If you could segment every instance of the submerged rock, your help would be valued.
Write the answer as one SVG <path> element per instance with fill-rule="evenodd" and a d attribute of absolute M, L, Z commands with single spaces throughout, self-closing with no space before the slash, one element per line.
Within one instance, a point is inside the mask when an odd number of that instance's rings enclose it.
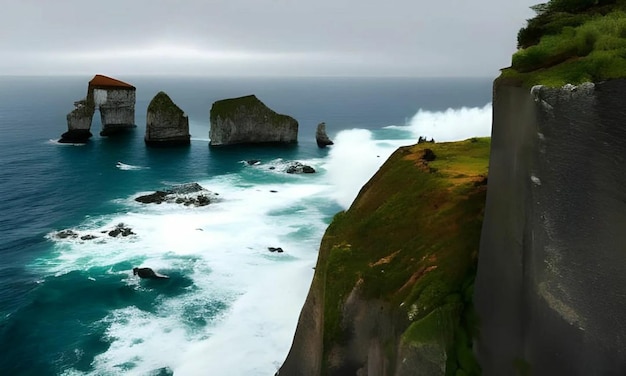
<path fill-rule="evenodd" d="M 288 144 L 297 142 L 298 122 L 290 116 L 278 114 L 269 108 L 254 95 L 244 96 L 244 97 L 221 100 L 213 103 L 210 113 L 210 146 L 222 146 L 236 144 L 274 143 Z"/>
<path fill-rule="evenodd" d="M 334 144 L 332 140 L 330 140 L 330 139 L 326 133 L 326 126 L 324 122 L 318 124 L 316 132 L 316 142 L 318 147 L 320 148 L 324 148 L 327 146 L 332 145 Z"/>
<path fill-rule="evenodd" d="M 183 110 L 178 107 L 165 92 L 161 91 L 152 99 L 147 110 L 146 131 L 144 139 L 146 144 L 152 146 L 168 146 L 189 145 L 190 141 L 189 126 L 189 121 Z"/>

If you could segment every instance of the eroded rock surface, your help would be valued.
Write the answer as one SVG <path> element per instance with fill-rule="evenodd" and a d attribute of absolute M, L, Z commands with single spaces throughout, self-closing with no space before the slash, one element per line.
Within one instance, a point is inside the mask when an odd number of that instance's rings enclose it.
<path fill-rule="evenodd" d="M 291 144 L 297 142 L 298 122 L 290 116 L 278 114 L 269 108 L 254 95 L 222 100 L 213 103 L 210 113 L 210 146 L 222 146 L 236 144 L 253 144 L 262 143 Z"/>
<path fill-rule="evenodd" d="M 189 126 L 189 121 L 183 110 L 178 107 L 165 92 L 161 91 L 151 100 L 147 110 L 147 117 L 145 138 L 144 139 L 146 144 L 152 146 L 168 146 L 189 145 L 190 141 Z"/>

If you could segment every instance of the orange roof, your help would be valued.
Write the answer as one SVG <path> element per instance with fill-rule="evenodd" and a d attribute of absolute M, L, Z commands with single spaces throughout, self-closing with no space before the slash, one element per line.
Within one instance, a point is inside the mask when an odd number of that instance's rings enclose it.
<path fill-rule="evenodd" d="M 124 82 L 107 76 L 101 75 L 95 75 L 93 79 L 89 83 L 89 87 L 112 88 L 123 88 L 131 90 L 137 89 L 135 87 L 129 84 Z"/>

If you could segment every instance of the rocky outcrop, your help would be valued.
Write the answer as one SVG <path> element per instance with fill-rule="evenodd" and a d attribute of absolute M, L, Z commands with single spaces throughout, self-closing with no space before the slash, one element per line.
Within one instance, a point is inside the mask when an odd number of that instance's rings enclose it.
<path fill-rule="evenodd" d="M 316 142 L 318 147 L 320 148 L 324 148 L 327 146 L 335 144 L 330 139 L 326 133 L 326 125 L 323 121 L 322 123 L 318 124 L 316 132 Z"/>
<path fill-rule="evenodd" d="M 267 143 L 288 144 L 297 143 L 298 122 L 290 116 L 278 114 L 269 108 L 253 95 L 243 97 L 221 100 L 213 103 L 210 113 L 210 146 L 222 146 L 236 144 L 248 144 Z"/>
<path fill-rule="evenodd" d="M 494 87 L 494 112 L 488 193 L 476 284 L 475 304 L 481 321 L 479 355 L 485 375 L 523 374 L 544 375 L 619 375 L 626 374 L 626 274 L 622 271 L 626 262 L 626 233 L 623 226 L 626 221 L 626 175 L 623 170 L 626 159 L 626 113 L 621 99 L 626 95 L 626 79 L 616 79 L 599 83 L 550 89 L 545 87 L 523 88 L 498 80 Z"/>
<path fill-rule="evenodd" d="M 286 173 L 291 174 L 298 174 L 303 173 L 307 174 L 316 172 L 314 168 L 308 165 L 305 165 L 300 162 L 294 162 L 289 165 L 285 171 Z"/>
<path fill-rule="evenodd" d="M 160 190 L 150 194 L 137 197 L 135 201 L 146 204 L 152 204 L 171 203 L 182 204 L 186 206 L 205 206 L 217 200 L 218 194 L 209 191 L 196 183 L 189 183 L 187 184 L 178 185 L 166 190 Z"/>
<path fill-rule="evenodd" d="M 86 142 L 92 135 L 90 131 L 93 116 L 97 108 L 100 112 L 102 127 L 101 135 L 105 136 L 117 133 L 135 127 L 134 121 L 135 99 L 135 87 L 129 84 L 106 76 L 97 75 L 89 82 L 86 99 L 75 102 L 75 109 L 67 115 L 68 131 L 62 135 L 59 142 L 70 143 L 79 143 Z"/>
<path fill-rule="evenodd" d="M 440 165 L 437 175 L 423 169 L 423 156 L 429 154 L 423 144 L 398 149 L 364 187 L 348 211 L 337 214 L 328 228 L 322 240 L 312 283 L 299 319 L 292 346 L 286 359 L 277 374 L 281 376 L 304 375 L 310 376 L 377 375 L 383 376 L 438 375 L 477 375 L 481 371 L 472 354 L 472 337 L 475 333 L 472 312 L 473 277 L 478 248 L 486 188 L 482 182 L 486 173 L 489 148 L 489 140 L 479 139 L 475 142 L 428 144 L 432 154 L 447 162 Z M 465 158 L 455 158 L 462 153 Z"/>
<path fill-rule="evenodd" d="M 190 141 L 189 126 L 188 118 L 184 113 L 171 99 L 164 91 L 157 93 L 150 103 L 147 110 L 146 132 L 144 140 L 147 145 L 156 146 L 168 146 L 189 145 Z"/>

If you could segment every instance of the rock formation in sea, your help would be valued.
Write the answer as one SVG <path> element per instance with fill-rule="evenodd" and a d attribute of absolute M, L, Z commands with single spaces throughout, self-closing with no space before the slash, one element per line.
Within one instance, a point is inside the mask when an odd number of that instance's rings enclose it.
<path fill-rule="evenodd" d="M 87 141 L 92 135 L 90 130 L 93 116 L 97 108 L 100 112 L 102 127 L 100 135 L 105 136 L 111 135 L 134 127 L 135 96 L 136 88 L 129 84 L 107 76 L 95 75 L 93 79 L 89 81 L 87 93 L 85 99 L 75 102 L 75 109 L 67 115 L 68 131 L 61 136 L 60 142 L 75 143 L 82 143 Z"/>
<path fill-rule="evenodd" d="M 318 124 L 316 131 L 316 142 L 318 147 L 320 148 L 324 148 L 327 146 L 332 145 L 334 144 L 332 140 L 330 140 L 330 139 L 326 133 L 326 125 L 323 121 L 322 123 Z"/>
<path fill-rule="evenodd" d="M 144 140 L 147 145 L 156 146 L 168 146 L 189 145 L 190 141 L 189 126 L 189 121 L 183 110 L 178 107 L 165 92 L 161 91 L 152 99 L 147 109 L 146 131 Z"/>
<path fill-rule="evenodd" d="M 269 108 L 254 95 L 244 96 L 244 97 L 221 100 L 213 103 L 210 113 L 210 146 L 222 146 L 236 144 L 250 144 L 265 143 L 288 144 L 297 143 L 298 127 L 298 122 L 290 116 L 278 114 Z"/>

